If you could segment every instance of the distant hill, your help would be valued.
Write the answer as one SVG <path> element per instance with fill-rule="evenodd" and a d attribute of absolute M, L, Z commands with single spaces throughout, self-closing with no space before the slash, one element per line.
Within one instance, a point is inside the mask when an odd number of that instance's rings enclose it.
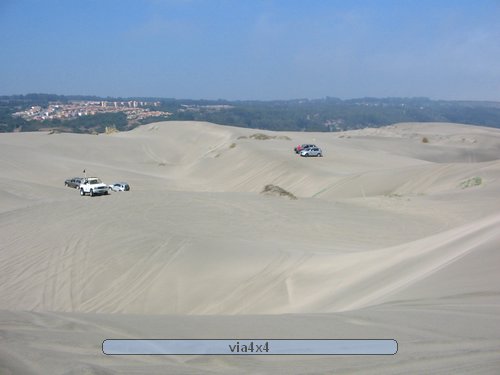
<path fill-rule="evenodd" d="M 12 114 L 36 106 L 46 107 L 54 103 L 69 103 L 73 101 L 144 101 L 157 103 L 153 110 L 170 112 L 169 120 L 194 120 L 250 128 L 274 130 L 332 132 L 369 127 L 379 127 L 400 122 L 451 122 L 500 128 L 500 102 L 472 101 L 455 101 L 433 100 L 426 98 L 364 98 L 344 100 L 336 98 L 256 101 L 200 100 L 136 97 L 128 98 L 117 98 L 76 95 L 70 96 L 47 94 L 29 94 L 25 95 L 0 96 L 0 132 L 23 131 L 33 131 L 50 128 L 73 132 L 102 132 L 106 126 L 115 126 L 122 130 L 130 129 L 142 124 L 158 121 L 154 116 L 140 121 L 127 121 L 116 114 L 104 116 L 86 116 L 77 119 L 65 120 L 28 121 Z"/>

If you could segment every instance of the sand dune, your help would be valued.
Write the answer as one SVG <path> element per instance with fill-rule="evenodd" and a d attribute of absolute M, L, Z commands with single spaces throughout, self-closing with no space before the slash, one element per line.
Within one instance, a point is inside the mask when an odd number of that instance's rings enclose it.
<path fill-rule="evenodd" d="M 121 373 L 320 373 L 344 372 L 371 373 L 497 373 L 500 366 L 500 287 L 497 268 L 500 261 L 500 130 L 454 124 L 404 124 L 339 133 L 278 133 L 191 122 L 167 122 L 143 126 L 128 132 L 100 135 L 24 133 L 0 134 L 0 233 L 0 373 L 108 374 Z M 105 357 L 99 348 L 105 338 L 174 338 L 396 338 L 400 351 L 395 357 Z M 82 174 L 83 169 L 109 183 L 124 180 L 131 184 L 132 191 L 91 198 L 63 186 L 64 179 Z M 301 158 L 292 152 L 295 144 L 313 142 L 324 149 L 324 158 Z M 259 194 L 266 184 L 275 184 L 298 196 L 297 200 Z M 260 132 L 268 137 L 251 137 Z"/>

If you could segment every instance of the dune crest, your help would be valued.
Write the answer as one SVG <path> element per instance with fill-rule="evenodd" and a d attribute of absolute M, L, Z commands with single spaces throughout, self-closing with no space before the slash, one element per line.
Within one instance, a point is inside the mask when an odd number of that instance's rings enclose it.
<path fill-rule="evenodd" d="M 172 373 L 270 371 L 306 373 L 302 359 L 249 359 L 244 364 L 232 358 L 181 357 L 129 359 L 105 358 L 96 350 L 105 338 L 190 337 L 397 338 L 402 352 L 390 360 L 319 357 L 313 365 L 317 372 L 355 370 L 364 373 L 412 372 L 423 364 L 428 373 L 465 368 L 464 363 L 488 373 L 498 366 L 500 313 L 498 271 L 500 234 L 500 130 L 454 124 L 399 124 L 379 129 L 366 129 L 340 133 L 306 133 L 258 131 L 198 122 L 163 122 L 105 135 L 26 133 L 0 134 L 0 235 L 0 328 L 9 345 L 0 349 L 0 373 L 115 373 L 124 368 L 138 372 L 162 373 L 166 368 Z M 127 181 L 132 191 L 99 197 L 81 197 L 76 190 L 64 187 L 64 179 L 83 174 L 83 170 L 108 182 Z M 302 158 L 293 152 L 294 145 L 313 142 L 323 149 L 323 158 Z M 32 354 L 21 358 L 22 349 Z"/>

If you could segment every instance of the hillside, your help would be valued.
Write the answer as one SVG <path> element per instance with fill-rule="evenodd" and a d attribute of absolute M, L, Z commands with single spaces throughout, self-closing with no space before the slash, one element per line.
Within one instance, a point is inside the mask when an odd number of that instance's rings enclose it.
<path fill-rule="evenodd" d="M 459 123 L 500 128 L 500 102 L 431 100 L 427 98 L 363 98 L 342 100 L 337 98 L 254 101 L 203 100 L 152 98 L 102 98 L 91 96 L 68 96 L 44 94 L 29 94 L 27 95 L 0 96 L 0 132 L 48 130 L 83 133 L 103 133 L 107 127 L 129 130 L 143 124 L 166 120 L 179 121 L 202 121 L 248 128 L 283 131 L 334 132 L 372 127 L 380 127 L 403 122 L 440 122 Z"/>
<path fill-rule="evenodd" d="M 5 346 L 0 346 L 0 373 L 89 373 L 93 374 L 134 373 L 175 373 L 320 372 L 396 373 L 407 372 L 452 373 L 470 371 L 490 373 L 500 365 L 498 265 L 500 236 L 500 130 L 482 127 L 440 123 L 404 123 L 386 127 L 330 133 L 272 132 L 196 122 L 171 121 L 140 126 L 130 131 L 96 135 L 37 132 L 0 134 L 0 235 L 0 325 Z M 99 352 L 105 338 L 169 338 L 186 338 L 396 338 L 401 351 L 392 358 L 363 357 L 267 357 L 106 357 Z M 99 197 L 81 197 L 76 190 L 64 187 L 64 179 L 82 174 L 83 170 L 108 182 L 129 181 L 132 191 Z M 293 152 L 294 145 L 313 142 L 324 150 L 324 158 L 302 158 Z M 267 184 L 277 185 L 298 198 L 260 194 Z"/>

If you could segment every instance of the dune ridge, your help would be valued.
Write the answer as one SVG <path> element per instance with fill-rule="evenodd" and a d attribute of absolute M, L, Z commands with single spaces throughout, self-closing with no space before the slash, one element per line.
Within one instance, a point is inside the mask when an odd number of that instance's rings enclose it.
<path fill-rule="evenodd" d="M 4 345 L 0 346 L 0 373 L 81 373 L 100 374 L 128 372 L 221 373 L 276 372 L 299 373 L 318 372 L 398 373 L 417 371 L 460 373 L 472 369 L 492 374 L 499 368 L 500 310 L 498 274 L 500 234 L 500 130 L 455 124 L 399 124 L 379 129 L 367 129 L 338 133 L 279 133 L 194 122 L 165 122 L 142 126 L 131 131 L 97 135 L 22 133 L 0 134 L 0 233 L 0 331 Z M 99 346 L 104 338 L 184 337 L 189 338 L 244 337 L 398 338 L 402 350 L 392 359 L 314 358 L 209 358 L 203 357 L 117 358 L 101 356 Z M 125 180 L 132 186 L 131 192 L 91 198 L 63 186 L 64 179 L 83 174 L 83 170 L 109 183 Z M 324 158 L 301 158 L 292 152 L 298 143 L 315 143 L 323 149 Z M 261 193 L 266 185 L 275 185 L 298 198 L 294 200 Z"/>

